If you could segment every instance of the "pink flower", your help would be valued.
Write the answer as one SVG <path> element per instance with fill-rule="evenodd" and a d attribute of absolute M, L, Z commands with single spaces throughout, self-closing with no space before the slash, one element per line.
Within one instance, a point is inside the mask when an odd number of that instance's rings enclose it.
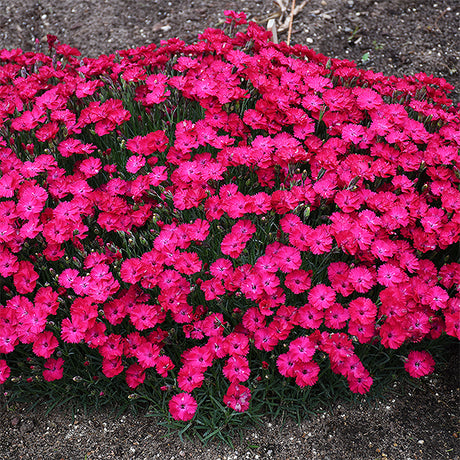
<path fill-rule="evenodd" d="M 54 122 L 47 123 L 43 125 L 43 126 L 36 130 L 35 135 L 37 139 L 41 142 L 45 142 L 55 138 L 55 137 L 59 130 L 59 126 L 58 123 L 53 121 Z"/>
<path fill-rule="evenodd" d="M 69 138 L 62 141 L 58 146 L 58 150 L 60 154 L 64 157 L 70 157 L 74 154 L 91 154 L 96 148 L 96 146 L 89 144 L 83 144 L 79 139 Z"/>
<path fill-rule="evenodd" d="M 18 117 L 13 119 L 11 124 L 11 128 L 16 131 L 29 131 L 35 128 L 40 123 L 44 122 L 46 119 L 46 109 L 42 107 L 35 106 L 32 111 L 25 111 Z"/>
<path fill-rule="evenodd" d="M 250 273 L 240 284 L 240 290 L 248 299 L 256 301 L 260 299 L 262 295 L 263 291 L 262 280 L 261 276 L 257 273 Z"/>
<path fill-rule="evenodd" d="M 224 278 L 233 272 L 233 267 L 232 262 L 227 259 L 223 258 L 220 258 L 211 264 L 209 268 L 210 272 L 215 278 L 222 279 Z"/>
<path fill-rule="evenodd" d="M 286 190 L 275 190 L 271 197 L 271 205 L 278 214 L 284 214 L 296 208 L 299 203 L 299 200 L 292 191 Z"/>
<path fill-rule="evenodd" d="M 130 311 L 129 313 L 131 321 L 135 328 L 139 331 L 152 328 L 158 323 L 162 323 L 162 317 L 165 317 L 161 313 L 161 309 L 160 305 L 151 305 L 143 303 L 136 303 Z"/>
<path fill-rule="evenodd" d="M 380 94 L 372 89 L 368 88 L 355 87 L 353 89 L 353 93 L 356 97 L 357 104 L 361 109 L 368 110 L 374 109 L 378 107 L 383 104 L 383 100 Z"/>
<path fill-rule="evenodd" d="M 276 364 L 277 362 L 277 367 L 281 375 L 288 377 L 294 377 L 295 373 L 295 366 L 296 362 L 292 354 L 288 351 L 287 353 L 280 354 L 277 359 Z"/>
<path fill-rule="evenodd" d="M 89 81 L 83 80 L 77 84 L 77 86 L 75 94 L 77 98 L 84 98 L 84 97 L 92 95 L 97 89 L 97 87 L 104 86 L 102 82 L 97 80 L 93 80 Z"/>
<path fill-rule="evenodd" d="M 98 158 L 94 158 L 90 157 L 82 161 L 79 166 L 79 170 L 84 174 L 85 178 L 86 179 L 93 176 L 97 175 L 102 168 L 102 163 L 100 159 Z"/>
<path fill-rule="evenodd" d="M 364 394 L 368 392 L 373 382 L 373 378 L 370 376 L 368 371 L 361 365 L 360 367 L 359 365 L 353 370 L 349 371 L 347 377 L 349 384 L 350 390 L 354 393 Z"/>
<path fill-rule="evenodd" d="M 155 344 L 148 342 L 146 342 L 141 345 L 137 349 L 135 354 L 138 359 L 140 365 L 146 368 L 155 367 L 160 352 L 160 348 Z"/>
<path fill-rule="evenodd" d="M 195 370 L 199 369 L 203 371 L 211 365 L 213 360 L 211 352 L 205 347 L 200 347 L 196 346 L 187 350 L 183 352 L 181 359 L 185 363 Z"/>
<path fill-rule="evenodd" d="M 45 380 L 49 382 L 52 381 L 61 379 L 63 376 L 63 368 L 64 360 L 61 358 L 54 359 L 50 358 L 46 360 L 44 365 L 45 369 L 43 372 L 43 376 Z"/>
<path fill-rule="evenodd" d="M 39 276 L 34 269 L 34 265 L 28 261 L 20 261 L 19 264 L 19 270 L 15 273 L 13 278 L 15 286 L 19 294 L 24 294 L 32 292 L 36 286 L 36 281 L 38 280 Z"/>
<path fill-rule="evenodd" d="M 226 337 L 225 342 L 225 349 L 229 355 L 239 355 L 244 356 L 248 354 L 249 350 L 249 340 L 246 334 L 241 333 L 233 332 Z"/>
<path fill-rule="evenodd" d="M 250 374 L 250 370 L 248 362 L 246 358 L 242 356 L 236 355 L 229 358 L 226 364 L 223 368 L 223 373 L 228 380 L 233 383 L 240 383 L 245 381 L 249 379 Z"/>
<path fill-rule="evenodd" d="M 324 323 L 326 327 L 334 329 L 341 329 L 346 326 L 346 322 L 350 317 L 349 311 L 342 306 L 340 303 L 335 303 L 325 311 L 325 321 Z"/>
<path fill-rule="evenodd" d="M 313 229 L 308 231 L 306 235 L 306 239 L 307 243 L 310 248 L 311 252 L 316 255 L 327 253 L 331 250 L 333 241 L 330 235 L 330 228 L 325 225 L 321 225 Z"/>
<path fill-rule="evenodd" d="M 230 10 L 226 10 L 225 9 L 224 14 L 226 17 L 225 23 L 229 24 L 233 23 L 236 25 L 246 24 L 247 22 L 247 17 L 245 13 L 243 12 L 237 12 Z"/>
<path fill-rule="evenodd" d="M 249 220 L 239 220 L 232 228 L 231 232 L 236 235 L 241 237 L 241 240 L 245 242 L 249 241 L 254 233 L 256 232 L 256 226 Z"/>
<path fill-rule="evenodd" d="M 225 293 L 225 289 L 222 284 L 222 279 L 211 278 L 213 279 L 205 281 L 200 285 L 200 289 L 205 293 L 205 298 L 207 301 L 215 299 L 219 296 Z"/>
<path fill-rule="evenodd" d="M 84 339 L 86 330 L 82 329 L 78 326 L 72 323 L 72 322 L 69 318 L 65 318 L 61 324 L 61 336 L 64 341 L 68 343 L 78 343 Z"/>
<path fill-rule="evenodd" d="M 5 278 L 17 272 L 19 268 L 18 258 L 13 254 L 6 248 L 0 247 L 0 275 Z"/>
<path fill-rule="evenodd" d="M 5 172 L 0 179 L 0 197 L 5 197 L 9 198 L 13 197 L 14 193 L 18 186 L 20 179 L 20 177 L 17 171 L 13 171 L 9 172 Z"/>
<path fill-rule="evenodd" d="M 106 339 L 103 344 L 99 347 L 99 351 L 102 356 L 107 359 L 115 359 L 121 357 L 123 353 L 124 349 L 124 343 L 125 339 L 120 335 L 112 333 L 106 337 Z"/>
<path fill-rule="evenodd" d="M 241 193 L 239 191 L 236 195 L 226 200 L 221 202 L 222 209 L 226 211 L 229 217 L 236 219 L 241 217 L 248 213 L 251 205 L 250 199 Z"/>
<path fill-rule="evenodd" d="M 212 313 L 204 319 L 201 323 L 201 327 L 203 331 L 208 337 L 221 336 L 224 331 L 224 327 L 227 323 L 224 320 L 224 316 L 220 313 Z"/>
<path fill-rule="evenodd" d="M 166 378 L 167 376 L 168 371 L 173 369 L 175 366 L 171 359 L 167 356 L 163 355 L 158 358 L 155 366 L 157 371 L 162 377 Z"/>
<path fill-rule="evenodd" d="M 33 350 L 36 355 L 41 357 L 48 358 L 50 357 L 58 346 L 59 345 L 58 341 L 51 331 L 45 331 L 40 333 L 34 341 L 33 346 Z"/>
<path fill-rule="evenodd" d="M 350 213 L 359 209 L 363 202 L 363 198 L 360 192 L 352 192 L 349 190 L 342 190 L 337 193 L 335 197 L 335 203 L 340 207 L 342 211 L 346 213 Z"/>
<path fill-rule="evenodd" d="M 314 344 L 310 340 L 308 336 L 302 336 L 295 339 L 290 343 L 289 348 L 289 353 L 292 358 L 297 362 L 301 362 L 305 363 L 311 361 L 311 359 L 315 353 L 316 349 Z"/>
<path fill-rule="evenodd" d="M 188 421 L 192 419 L 196 411 L 198 405 L 193 397 L 188 393 L 181 393 L 172 397 L 169 403 L 169 410 L 171 415 L 175 420 Z"/>
<path fill-rule="evenodd" d="M 300 254 L 300 251 L 296 248 L 288 246 L 282 246 L 275 256 L 279 269 L 285 273 L 289 273 L 300 268 L 302 262 Z M 271 250 L 270 252 L 267 247 L 267 255 L 270 255 Z"/>
<path fill-rule="evenodd" d="M 123 302 L 119 299 L 117 299 L 112 301 L 106 302 L 103 307 L 105 317 L 109 322 L 110 324 L 115 325 L 120 324 L 123 320 L 125 318 L 126 314 Z"/>
<path fill-rule="evenodd" d="M 295 319 L 297 324 L 303 328 L 308 329 L 317 329 L 322 324 L 324 317 L 324 311 L 321 309 L 316 308 L 316 307 L 309 303 L 308 303 L 298 309 L 296 315 Z"/>
<path fill-rule="evenodd" d="M 258 308 L 252 307 L 247 310 L 243 316 L 242 323 L 244 327 L 250 331 L 254 332 L 261 328 L 265 328 L 265 316 L 260 312 Z"/>
<path fill-rule="evenodd" d="M 312 271 L 301 270 L 295 270 L 287 274 L 285 280 L 285 286 L 291 290 L 295 294 L 299 294 L 309 289 L 311 285 L 311 279 Z"/>
<path fill-rule="evenodd" d="M 313 386 L 318 380 L 318 376 L 320 371 L 320 367 L 317 363 L 313 361 L 307 362 L 297 362 L 294 369 L 294 373 L 296 384 L 301 387 L 309 386 Z"/>
<path fill-rule="evenodd" d="M 382 325 L 379 330 L 379 334 L 381 338 L 381 343 L 387 348 L 396 349 L 400 347 L 404 342 L 407 336 L 407 332 L 402 328 L 400 319 L 394 319 L 388 318 Z"/>
<path fill-rule="evenodd" d="M 90 348 L 96 348 L 104 344 L 107 339 L 107 337 L 105 334 L 106 327 L 104 323 L 100 322 L 96 323 L 87 330 L 85 336 L 85 341 Z"/>
<path fill-rule="evenodd" d="M 370 248 L 373 255 L 382 261 L 386 261 L 392 258 L 397 250 L 397 246 L 391 240 L 375 239 L 372 243 Z M 404 257 L 404 253 L 400 255 Z"/>
<path fill-rule="evenodd" d="M 438 286 L 434 286 L 429 289 L 426 295 L 424 301 L 425 305 L 428 301 L 428 304 L 432 310 L 445 309 L 447 305 L 449 298 L 447 291 Z"/>
<path fill-rule="evenodd" d="M 254 335 L 254 345 L 258 350 L 272 351 L 280 340 L 274 335 L 273 330 L 267 327 L 265 327 L 257 330 Z"/>
<path fill-rule="evenodd" d="M 431 374 L 434 370 L 435 363 L 433 358 L 428 352 L 424 351 L 411 351 L 408 356 L 407 360 L 405 362 L 404 366 L 407 372 L 413 377 L 418 378 Z"/>
<path fill-rule="evenodd" d="M 364 267 L 356 267 L 351 269 L 348 276 L 348 280 L 352 285 L 356 292 L 360 293 L 364 293 L 370 290 L 376 283 L 373 275 L 371 271 Z"/>
<path fill-rule="evenodd" d="M 249 408 L 251 390 L 239 384 L 270 365 L 255 358 L 270 355 L 282 376 L 294 378 L 299 387 L 314 385 L 321 371 L 313 358 L 317 350 L 328 355 L 331 370 L 347 378 L 352 392 L 367 393 L 373 380 L 354 352 L 354 346 L 380 340 L 382 346 L 396 350 L 406 342 L 419 343 L 445 334 L 460 337 L 459 264 L 441 261 L 460 238 L 460 195 L 455 167 L 460 143 L 456 115 L 445 94 L 451 88 L 446 82 L 423 74 L 393 80 L 335 60 L 327 70 L 327 59 L 305 48 L 265 47 L 269 32 L 252 22 L 236 36 L 235 26 L 246 22 L 245 14 L 225 11 L 231 39 L 221 30 L 207 29 L 196 44 L 188 46 L 176 38 L 165 42 L 163 52 L 152 46 L 120 51 L 120 59 L 76 60 L 77 49 L 48 40 L 69 66 L 41 58 L 40 76 L 25 86 L 19 67 L 37 57 L 17 51 L 0 50 L 0 61 L 6 62 L 1 88 L 3 121 L 12 134 L 0 140 L 0 272 L 5 306 L 0 304 L 0 354 L 12 353 L 21 342 L 46 359 L 43 377 L 50 382 L 63 376 L 63 359 L 50 359 L 62 341 L 69 352 L 77 344 L 101 355 L 103 372 L 108 379 L 125 371 L 127 386 L 136 388 L 153 372 L 176 383 L 182 393 L 170 399 L 170 414 L 177 420 L 192 420 L 198 405 L 190 392 L 203 385 L 208 369 L 216 362 L 231 383 L 224 397 L 225 405 L 241 412 Z M 427 352 L 411 352 L 404 366 L 413 377 L 430 373 L 435 363 Z M 203 116 L 182 118 L 176 101 L 190 101 L 201 108 Z M 98 97 L 117 83 L 118 76 L 128 91 L 119 99 Z M 180 369 L 173 373 L 174 363 L 164 351 L 179 340 Z M 162 128 L 148 133 L 157 114 L 165 110 Z M 11 374 L 5 360 L 0 359 L 0 384 Z M 122 160 L 114 142 L 121 139 L 129 154 Z M 131 118 L 133 105 L 142 109 L 127 127 L 116 129 Z M 428 92 L 424 101 L 413 98 L 422 88 Z M 51 152 L 37 147 L 48 142 Z M 42 273 L 50 261 L 51 273 Z"/>
<path fill-rule="evenodd" d="M 3 325 L 0 321 L 0 353 L 11 353 L 14 349 L 17 344 L 18 344 L 18 340 L 15 327 L 7 323 Z"/>
<path fill-rule="evenodd" d="M 59 276 L 58 280 L 60 285 L 65 288 L 72 288 L 74 283 L 76 279 L 79 275 L 79 271 L 75 269 L 72 269 L 68 268 L 63 271 Z"/>
<path fill-rule="evenodd" d="M 11 372 L 9 367 L 4 359 L 0 359 L 0 384 L 2 384 L 6 382 L 6 381 L 9 377 Z"/>
<path fill-rule="evenodd" d="M 202 262 L 197 254 L 193 252 L 182 252 L 175 260 L 175 268 L 181 273 L 189 275 L 200 272 L 202 268 Z"/>
<path fill-rule="evenodd" d="M 105 376 L 109 378 L 111 378 L 123 372 L 124 368 L 121 358 L 117 357 L 118 358 L 107 359 L 109 358 L 104 358 L 102 361 L 102 370 Z"/>
<path fill-rule="evenodd" d="M 318 284 L 310 290 L 308 296 L 308 300 L 313 307 L 319 310 L 324 310 L 331 306 L 335 302 L 336 298 L 336 294 L 334 289 L 323 284 Z"/>
<path fill-rule="evenodd" d="M 251 398 L 251 391 L 246 387 L 237 383 L 231 383 L 223 399 L 225 405 L 233 409 L 238 412 L 243 412 L 249 409 L 249 406 Z"/>
<path fill-rule="evenodd" d="M 377 314 L 377 307 L 370 299 L 363 297 L 359 297 L 351 301 L 349 305 L 348 310 L 350 317 L 353 321 L 357 321 L 362 324 L 369 324 L 374 322 Z"/>
<path fill-rule="evenodd" d="M 241 236 L 231 232 L 224 237 L 221 246 L 221 251 L 223 255 L 228 255 L 232 258 L 238 258 L 241 254 L 245 248 L 246 244 L 242 239 Z"/>
<path fill-rule="evenodd" d="M 406 280 L 407 276 L 400 268 L 390 263 L 387 263 L 379 266 L 377 280 L 381 285 L 388 287 L 392 287 Z"/>
<path fill-rule="evenodd" d="M 31 190 L 27 190 L 25 194 L 19 200 L 16 209 L 16 211 L 20 214 L 21 218 L 31 220 L 36 220 L 43 208 L 44 203 L 46 200 L 46 193 L 45 199 L 41 199 L 35 196 L 28 195 L 27 192 L 31 193 Z"/>
<path fill-rule="evenodd" d="M 131 173 L 134 174 L 138 172 L 146 163 L 146 159 L 137 155 L 132 155 L 128 160 L 126 164 L 126 170 Z"/>
<path fill-rule="evenodd" d="M 135 388 L 144 382 L 145 378 L 145 369 L 141 366 L 137 364 L 132 364 L 126 371 L 126 381 L 129 387 L 134 389 Z"/>

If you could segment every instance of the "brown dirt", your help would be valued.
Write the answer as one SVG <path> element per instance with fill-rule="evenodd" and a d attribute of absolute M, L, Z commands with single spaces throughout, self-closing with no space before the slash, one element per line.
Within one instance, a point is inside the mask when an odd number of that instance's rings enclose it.
<path fill-rule="evenodd" d="M 8 407 L 0 401 L 0 460 L 37 459 L 55 460 L 137 459 L 295 459 L 366 460 L 377 459 L 416 460 L 459 459 L 459 376 L 458 353 L 454 353 L 451 366 L 439 375 L 425 381 L 420 389 L 410 391 L 397 388 L 380 402 L 335 405 L 333 409 L 304 420 L 300 425 L 267 419 L 261 427 L 241 433 L 240 438 L 234 440 L 234 448 L 215 443 L 203 446 L 193 441 L 181 442 L 178 436 L 163 437 L 168 433 L 152 419 L 142 415 L 117 417 L 111 412 L 84 414 L 68 407 L 47 413 L 43 407 L 30 411 L 26 406 Z M 294 20 L 291 43 L 303 43 L 328 56 L 355 60 L 361 66 L 379 72 L 401 76 L 422 71 L 445 79 L 460 88 L 460 3 L 456 0 L 310 0 Z M 0 48 L 19 48 L 33 51 L 36 37 L 46 47 L 46 34 L 56 34 L 63 43 L 78 47 L 84 56 L 94 57 L 121 49 L 139 46 L 176 36 L 190 42 L 206 27 L 215 27 L 222 20 L 224 9 L 242 10 L 259 21 L 280 10 L 271 0 L 220 1 L 216 0 L 61 0 L 57 2 L 45 0 L 0 0 Z M 286 40 L 287 33 L 279 33 L 280 40 Z M 451 97 L 458 103 L 458 89 Z"/>
<path fill-rule="evenodd" d="M 242 431 L 239 436 L 233 436 L 233 447 L 215 442 L 203 445 L 193 440 L 182 442 L 177 435 L 168 436 L 167 430 L 159 426 L 155 420 L 141 414 L 116 416 L 113 412 L 105 411 L 87 413 L 67 407 L 54 410 L 48 415 L 44 406 L 31 411 L 27 406 L 8 407 L 0 404 L 0 460 L 84 460 L 109 459 L 132 460 L 179 460 L 183 458 L 207 460 L 273 459 L 288 460 L 460 460 L 459 439 L 460 433 L 458 356 L 452 356 L 451 365 L 440 374 L 425 379 L 420 388 L 413 389 L 397 385 L 387 393 L 386 398 L 370 402 L 363 398 L 361 403 L 337 403 L 331 409 L 305 419 L 298 425 L 293 422 L 266 418 L 261 426 Z"/>

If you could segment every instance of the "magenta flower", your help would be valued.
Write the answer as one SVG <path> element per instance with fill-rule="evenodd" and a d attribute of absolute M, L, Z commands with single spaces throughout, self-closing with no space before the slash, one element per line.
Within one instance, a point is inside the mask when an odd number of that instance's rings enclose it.
<path fill-rule="evenodd" d="M 408 356 L 407 360 L 405 362 L 404 366 L 407 372 L 413 377 L 418 378 L 431 374 L 434 370 L 435 363 L 433 358 L 428 352 L 424 351 L 411 351 Z"/>
<path fill-rule="evenodd" d="M 197 409 L 197 404 L 195 399 L 188 393 L 181 393 L 172 397 L 169 403 L 169 410 L 171 415 L 175 420 L 188 421 L 192 419 Z"/>

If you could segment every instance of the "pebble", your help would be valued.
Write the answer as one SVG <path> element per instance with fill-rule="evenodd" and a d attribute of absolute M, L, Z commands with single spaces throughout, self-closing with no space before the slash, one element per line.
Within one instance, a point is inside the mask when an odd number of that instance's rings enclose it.
<path fill-rule="evenodd" d="M 27 419 L 21 424 L 19 430 L 20 430 L 20 434 L 22 435 L 29 432 L 33 431 L 34 427 L 34 423 L 31 419 Z"/>

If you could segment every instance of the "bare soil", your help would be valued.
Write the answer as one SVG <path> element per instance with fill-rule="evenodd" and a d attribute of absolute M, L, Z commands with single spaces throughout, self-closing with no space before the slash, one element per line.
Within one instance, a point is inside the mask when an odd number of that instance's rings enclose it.
<path fill-rule="evenodd" d="M 331 409 L 302 421 L 300 425 L 267 418 L 262 426 L 243 432 L 234 441 L 234 447 L 214 443 L 204 446 L 193 440 L 183 443 L 176 434 L 171 436 L 150 417 L 129 414 L 119 417 L 108 411 L 86 414 L 68 407 L 57 409 L 48 414 L 43 406 L 32 410 L 27 405 L 11 407 L 0 401 L 0 460 L 149 459 L 274 459 L 369 460 L 373 459 L 416 460 L 460 459 L 459 364 L 458 351 L 453 351 L 450 365 L 431 378 L 425 378 L 420 388 L 411 390 L 397 386 L 388 393 L 385 399 L 375 402 L 363 401 L 359 404 L 340 403 Z M 456 0 L 310 0 L 294 18 L 291 44 L 302 43 L 327 56 L 355 60 L 360 67 L 398 76 L 423 72 L 444 78 L 454 86 L 460 87 L 460 3 Z M 35 50 L 35 38 L 45 47 L 47 34 L 57 35 L 61 42 L 77 47 L 84 56 L 92 57 L 175 37 L 191 42 L 207 27 L 216 27 L 223 19 L 223 10 L 230 9 L 246 12 L 249 18 L 266 25 L 268 16 L 281 13 L 281 7 L 269 0 L 170 0 L 40 0 L 0 0 L 0 48 L 21 48 L 26 51 Z M 277 20 L 284 23 L 292 0 L 278 0 L 288 8 Z M 286 40 L 288 31 L 279 31 L 279 41 Z M 459 100 L 458 89 L 451 96 L 456 104 Z"/>
<path fill-rule="evenodd" d="M 7 406 L 0 403 L 0 460 L 91 460 L 102 459 L 139 460 L 179 460 L 183 458 L 202 460 L 276 459 L 281 460 L 459 460 L 460 415 L 459 410 L 460 385 L 459 378 L 458 353 L 452 353 L 450 365 L 443 371 L 423 380 L 419 388 L 404 387 L 396 383 L 383 399 L 371 401 L 364 398 L 358 403 L 335 403 L 332 408 L 304 419 L 300 424 L 287 420 L 265 418 L 260 426 L 249 428 L 232 437 L 233 447 L 215 441 L 205 445 L 193 439 L 182 442 L 177 434 L 170 435 L 156 420 L 141 413 L 134 415 L 129 413 L 119 416 L 108 410 L 87 413 L 69 406 L 53 410 L 48 414 L 43 405 L 31 410 L 28 405 Z"/>

